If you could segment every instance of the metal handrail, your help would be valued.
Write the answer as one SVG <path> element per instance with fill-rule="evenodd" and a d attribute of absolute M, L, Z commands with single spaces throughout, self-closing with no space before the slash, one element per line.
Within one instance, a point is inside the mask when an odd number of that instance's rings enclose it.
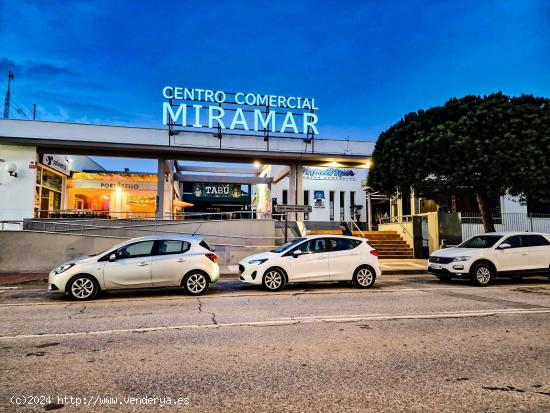
<path fill-rule="evenodd" d="M 360 228 L 356 222 L 352 219 L 350 219 L 350 221 L 352 228 L 355 227 L 360 233 L 362 238 L 366 238 L 365 234 L 364 233 Z"/>
<path fill-rule="evenodd" d="M 36 220 L 28 220 L 27 223 L 35 223 L 43 226 L 43 230 L 30 230 L 36 232 L 65 233 L 65 234 L 78 233 L 84 236 L 84 232 L 88 232 L 86 235 L 90 235 L 87 230 L 132 230 L 138 232 L 151 232 L 165 234 L 188 235 L 196 235 L 214 237 L 238 239 L 271 239 L 275 240 L 284 238 L 284 236 L 267 237 L 263 236 L 258 237 L 254 236 L 243 236 L 225 235 L 208 233 L 192 232 L 178 231 L 162 230 L 155 226 L 153 230 L 144 228 L 140 228 L 140 226 L 108 226 L 104 225 L 82 224 L 66 222 L 55 222 Z M 61 231 L 49 230 L 46 229 L 48 225 L 58 226 L 79 226 L 79 228 L 71 229 L 61 229 Z M 169 222 L 162 225 L 176 225 L 181 223 L 175 222 L 176 223 Z M 200 220 L 196 222 L 192 224 L 199 224 Z"/>
<path fill-rule="evenodd" d="M 404 216 L 387 217 L 379 218 L 379 225 L 386 224 L 399 224 L 402 229 L 404 234 L 405 233 L 409 235 L 407 236 L 414 238 L 413 234 L 411 234 L 403 224 L 404 223 L 412 223 L 413 221 L 413 215 L 402 215 Z M 429 214 L 417 214 L 418 216 L 427 215 Z"/>
<path fill-rule="evenodd" d="M 197 212 L 177 213 L 165 212 L 162 218 L 158 218 L 155 212 L 139 212 L 139 213 L 124 211 L 116 211 L 81 209 L 37 210 L 34 211 L 35 215 L 34 219 L 67 219 L 90 220 L 102 219 L 139 220 L 145 219 L 150 220 L 185 220 L 185 218 L 192 218 L 205 216 L 208 217 L 229 217 L 231 220 L 235 216 L 249 215 L 255 219 L 262 219 L 257 216 L 265 216 L 270 217 L 264 219 L 271 219 L 274 217 L 283 217 L 284 213 L 272 213 L 247 210 L 242 210 L 219 212 Z M 78 214 L 84 215 L 88 214 L 92 216 L 78 216 Z M 36 216 L 41 214 L 46 215 L 45 217 Z M 128 217 L 119 217 L 126 215 Z"/>

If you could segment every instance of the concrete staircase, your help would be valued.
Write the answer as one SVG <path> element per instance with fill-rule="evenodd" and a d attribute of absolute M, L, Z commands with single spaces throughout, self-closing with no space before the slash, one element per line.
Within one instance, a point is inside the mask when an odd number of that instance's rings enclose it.
<path fill-rule="evenodd" d="M 381 259 L 410 259 L 414 258 L 413 250 L 408 245 L 396 231 L 363 231 L 364 236 L 368 239 L 368 243 L 377 250 Z M 307 232 L 313 235 L 341 235 L 341 231 L 337 230 L 311 230 Z M 352 235 L 360 237 L 363 235 L 358 231 L 354 231 Z"/>

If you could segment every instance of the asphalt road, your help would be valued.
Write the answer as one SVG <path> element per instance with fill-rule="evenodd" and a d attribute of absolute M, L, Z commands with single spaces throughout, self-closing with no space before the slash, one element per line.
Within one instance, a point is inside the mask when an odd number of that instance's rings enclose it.
<path fill-rule="evenodd" d="M 470 287 L 466 282 L 441 283 L 427 275 L 382 277 L 372 290 L 359 290 L 340 284 L 294 286 L 275 294 L 240 285 L 238 281 L 223 280 L 206 295 L 199 298 L 185 296 L 175 289 L 105 294 L 99 300 L 83 303 L 48 296 L 41 286 L 26 285 L 16 289 L 0 289 L 0 346 L 2 358 L 0 380 L 0 411 L 110 411 L 271 412 L 434 411 L 533 412 L 550 411 L 550 281 L 542 278 L 518 282 L 502 281 L 489 288 Z M 39 405 L 17 406 L 11 403 L 33 400 Z M 181 403 L 160 407 L 160 403 Z"/>

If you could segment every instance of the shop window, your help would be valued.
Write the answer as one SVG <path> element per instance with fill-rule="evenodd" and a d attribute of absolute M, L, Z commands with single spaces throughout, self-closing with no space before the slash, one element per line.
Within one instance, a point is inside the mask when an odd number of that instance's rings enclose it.
<path fill-rule="evenodd" d="M 339 198 L 340 203 L 339 204 L 340 217 L 340 221 L 345 221 L 345 193 L 344 191 L 340 191 Z"/>
<path fill-rule="evenodd" d="M 335 193 L 334 191 L 330 191 L 329 194 L 329 205 L 330 221 L 334 221 L 335 215 L 335 208 L 334 204 L 335 198 Z"/>
<path fill-rule="evenodd" d="M 309 190 L 304 190 L 303 203 L 305 205 L 309 205 Z M 309 213 L 304 213 L 304 220 L 309 220 Z"/>
<path fill-rule="evenodd" d="M 288 203 L 288 189 L 287 191 L 286 189 L 282 191 L 282 203 L 283 205 L 287 205 Z"/>

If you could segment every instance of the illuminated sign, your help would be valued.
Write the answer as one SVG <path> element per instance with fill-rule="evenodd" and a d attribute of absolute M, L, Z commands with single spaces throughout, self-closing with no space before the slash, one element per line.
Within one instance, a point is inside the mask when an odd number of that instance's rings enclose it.
<path fill-rule="evenodd" d="M 153 191 L 156 191 L 157 187 L 157 182 L 129 181 L 96 180 L 92 179 L 73 179 L 68 181 L 68 187 L 72 188 L 89 189 L 115 190 L 119 189 L 124 190 Z"/>
<path fill-rule="evenodd" d="M 243 201 L 249 199 L 249 195 L 247 192 L 243 191 L 240 184 L 228 184 L 206 183 L 184 183 L 184 199 L 194 201 L 194 200 L 213 201 Z"/>
<path fill-rule="evenodd" d="M 163 125 L 170 124 L 196 128 L 215 128 L 261 132 L 267 131 L 277 133 L 311 134 L 315 135 L 319 133 L 317 128 L 318 118 L 314 111 L 318 110 L 314 98 L 291 97 L 240 92 L 234 93 L 201 89 L 191 89 L 179 87 L 165 86 L 162 92 L 163 98 L 170 100 L 163 103 Z M 171 101 L 179 101 L 186 102 L 175 104 Z"/>
<path fill-rule="evenodd" d="M 327 180 L 356 180 L 356 175 L 352 169 L 332 168 L 308 167 L 304 167 L 303 177 L 306 179 Z"/>
<path fill-rule="evenodd" d="M 70 164 L 64 156 L 58 155 L 48 154 L 44 154 L 42 160 L 43 164 L 48 166 L 53 169 L 54 169 L 66 175 L 70 175 Z"/>

